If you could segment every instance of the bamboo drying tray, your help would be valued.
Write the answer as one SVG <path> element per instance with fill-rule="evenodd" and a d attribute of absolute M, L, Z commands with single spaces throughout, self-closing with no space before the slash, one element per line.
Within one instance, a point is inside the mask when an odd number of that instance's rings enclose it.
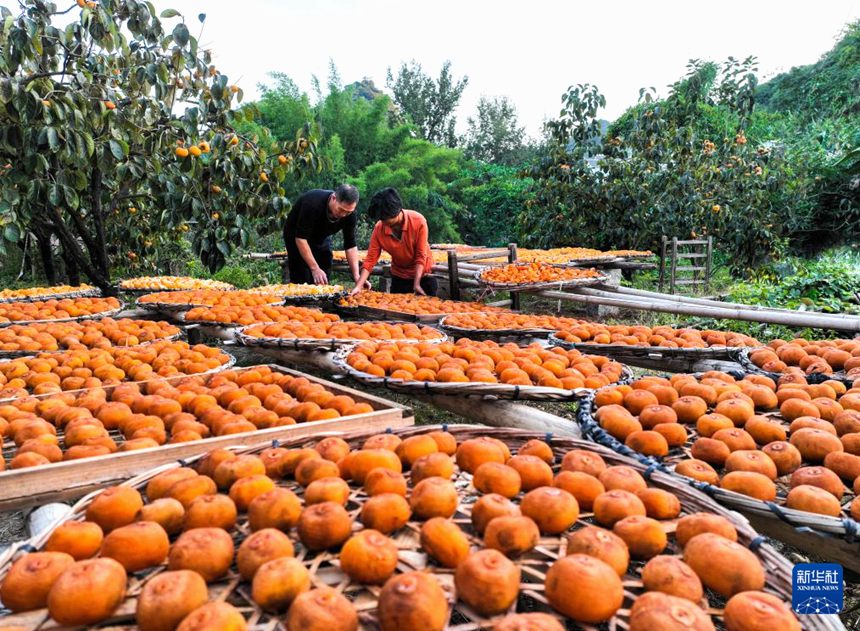
<path fill-rule="evenodd" d="M 348 306 L 342 305 L 336 300 L 334 303 L 335 310 L 342 315 L 350 317 L 365 319 L 380 319 L 422 323 L 427 324 L 438 324 L 440 320 L 448 314 L 416 314 L 398 311 L 362 306 Z"/>
<path fill-rule="evenodd" d="M 411 409 L 403 405 L 301 372 L 272 364 L 266 364 L 274 371 L 305 378 L 324 387 L 337 395 L 343 394 L 373 407 L 374 411 L 327 420 L 312 421 L 242 433 L 211 437 L 183 443 L 168 443 L 157 447 L 60 462 L 38 467 L 0 471 L 0 511 L 12 510 L 50 501 L 61 501 L 79 497 L 93 489 L 114 483 L 126 477 L 139 474 L 153 467 L 197 455 L 218 447 L 257 444 L 274 440 L 305 438 L 334 431 L 356 431 L 369 428 L 384 432 L 387 428 L 411 425 L 415 422 Z M 155 380 L 176 383 L 188 377 L 203 376 L 211 372 L 138 382 L 142 386 Z M 120 446 L 124 439 L 117 430 L 111 430 L 110 435 Z M 57 397 L 56 393 L 36 396 L 39 400 Z M 244 372 L 255 368 L 251 366 L 235 370 Z M 57 436 L 62 443 L 63 433 L 60 429 Z M 109 393 L 115 386 L 103 386 Z M 87 390 L 68 391 L 76 395 Z M 9 456 L 8 449 L 1 456 Z"/>
<path fill-rule="evenodd" d="M 755 364 L 750 358 L 750 353 L 757 348 L 738 348 L 736 349 L 729 349 L 733 360 L 740 364 L 743 369 L 750 373 L 766 376 L 776 381 L 785 373 L 777 373 L 766 371 Z M 804 373 L 807 382 L 811 384 L 819 384 L 831 379 L 843 382 L 850 388 L 855 380 L 847 376 L 845 372 L 838 371 L 830 374 L 816 372 L 808 374 Z"/>
<path fill-rule="evenodd" d="M 675 478 L 588 442 L 514 430 L 464 426 L 430 426 L 393 430 L 404 438 L 437 429 L 448 430 L 460 441 L 480 436 L 488 436 L 501 440 L 514 452 L 529 439 L 543 439 L 550 443 L 558 463 L 564 453 L 572 449 L 584 449 L 598 454 L 610 465 L 629 465 L 645 476 L 650 486 L 671 492 L 680 500 L 683 514 L 706 512 L 722 516 L 731 521 L 737 530 L 739 543 L 753 551 L 763 566 L 766 578 L 765 590 L 790 603 L 791 592 L 791 563 L 766 542 L 741 516 L 725 509 L 703 494 L 691 488 L 677 485 Z M 452 572 L 429 561 L 420 544 L 421 521 L 410 520 L 405 527 L 391 534 L 399 550 L 396 573 L 419 570 L 431 573 L 443 586 L 449 605 L 448 629 L 463 631 L 492 628 L 503 616 L 483 617 L 457 599 Z M 566 554 L 567 538 L 563 535 L 541 537 L 538 546 L 516 560 L 521 572 L 520 592 L 514 608 L 520 611 L 542 611 L 554 616 L 568 628 L 595 630 L 592 626 L 578 624 L 552 611 L 544 594 L 544 582 L 548 568 Z M 359 615 L 360 629 L 369 631 L 378 628 L 376 609 L 379 589 L 355 583 L 340 571 L 337 553 L 327 551 L 314 553 L 297 543 L 296 557 L 309 571 L 314 586 L 330 585 L 351 600 Z M 242 580 L 233 566 L 226 577 L 209 585 L 209 600 L 224 600 L 236 607 L 246 619 L 251 631 L 283 628 L 282 617 L 263 612 L 252 600 L 248 584 Z M 51 533 L 64 521 L 82 519 L 96 492 L 75 503 L 70 516 L 59 519 L 31 540 L 13 545 L 0 558 L 0 578 L 6 575 L 13 560 L 23 553 L 42 549 Z M 163 565 L 131 574 L 126 599 L 108 620 L 96 627 L 133 629 L 136 598 L 145 582 L 165 569 Z M 466 534 L 473 549 L 483 545 L 471 526 L 471 507 L 477 497 L 471 483 L 471 476 L 455 468 L 454 482 L 460 501 L 453 520 Z M 640 575 L 643 563 L 633 562 L 623 578 L 625 600 L 616 615 L 600 627 L 615 631 L 627 629 L 631 604 L 644 591 Z M 40 631 L 57 628 L 43 609 L 7 617 L 8 624 L 18 624 Z M 145 491 L 146 483 L 161 472 L 196 462 L 203 454 L 197 454 L 180 463 L 169 463 L 127 480 L 122 485 Z M 823 631 L 844 629 L 837 616 L 799 616 L 804 629 Z M 305 437 L 286 442 L 264 443 L 235 450 L 241 453 L 257 453 L 271 446 L 292 448 L 313 446 Z M 367 498 L 362 489 L 352 482 L 346 507 L 354 521 Z M 719 628 L 723 600 L 708 591 L 707 612 Z M 237 547 L 249 533 L 247 518 L 243 513 L 232 531 Z M 661 521 L 670 541 L 665 554 L 679 554 L 679 549 L 673 537 L 675 520 Z M 357 449 L 376 429 L 342 436 Z M 582 512 L 573 529 L 594 523 L 592 514 Z M 280 481 L 280 485 L 291 489 L 301 497 L 304 490 L 293 481 Z"/>
<path fill-rule="evenodd" d="M 439 324 L 442 329 L 455 336 L 460 337 L 468 337 L 474 339 L 513 338 L 546 338 L 555 330 L 541 327 L 525 328 L 478 329 L 470 328 L 465 328 L 447 324 L 446 319 L 450 316 L 444 316 Z M 564 346 L 556 341 L 553 345 Z"/>
<path fill-rule="evenodd" d="M 76 322 L 88 320 L 96 320 L 108 317 L 112 317 L 123 311 L 126 307 L 125 302 L 119 301 L 119 306 L 116 308 L 96 313 L 65 318 L 34 320 L 27 320 L 0 322 L 0 328 L 16 325 L 20 325 L 27 326 L 35 324 L 45 324 L 69 322 Z"/>
<path fill-rule="evenodd" d="M 541 386 L 523 386 L 500 383 L 468 382 L 446 382 L 410 381 L 377 376 L 357 370 L 348 364 L 346 357 L 353 349 L 352 345 L 339 349 L 331 358 L 336 367 L 354 379 L 367 385 L 387 388 L 394 391 L 419 395 L 434 395 L 438 394 L 497 399 L 547 401 L 568 401 L 579 400 L 591 394 L 593 390 L 582 388 L 572 390 Z M 633 375 L 627 367 L 623 367 L 622 376 L 618 383 L 622 383 Z"/>
<path fill-rule="evenodd" d="M 777 480 L 777 502 L 762 501 L 743 494 L 689 478 L 674 472 L 674 465 L 682 459 L 690 458 L 689 448 L 697 436 L 694 426 L 684 425 L 690 435 L 684 447 L 674 449 L 664 458 L 643 455 L 635 451 L 605 431 L 594 417 L 593 394 L 580 402 L 577 418 L 584 435 L 594 441 L 624 455 L 634 458 L 645 465 L 673 476 L 706 493 L 718 502 L 743 513 L 764 533 L 818 556 L 830 559 L 860 573 L 860 524 L 847 516 L 847 504 L 843 504 L 843 516 L 832 517 L 789 508 L 782 505 L 788 488 L 788 475 Z M 852 500 L 853 494 L 849 488 L 843 499 Z M 810 464 L 804 461 L 801 466 Z"/>
<path fill-rule="evenodd" d="M 23 302 L 36 302 L 46 300 L 73 298 L 94 297 L 101 296 L 101 291 L 96 287 L 83 290 L 28 296 L 0 298 L 0 303 Z"/>
<path fill-rule="evenodd" d="M 729 370 L 733 369 L 740 370 L 742 366 L 736 361 L 737 349 L 733 347 L 716 346 L 705 348 L 680 348 L 610 344 L 575 343 L 560 339 L 554 331 L 549 336 L 549 343 L 568 349 L 575 349 L 583 352 L 610 357 L 628 365 L 655 370 L 665 370 L 675 372 L 696 372 L 710 369 Z"/>
<path fill-rule="evenodd" d="M 485 287 L 495 291 L 524 291 L 528 292 L 535 291 L 553 290 L 560 291 L 573 288 L 590 286 L 602 283 L 610 279 L 607 275 L 600 273 L 596 276 L 588 278 L 580 278 L 548 282 L 520 283 L 497 283 L 488 281 L 483 278 L 483 274 L 488 270 L 480 270 L 474 273 L 475 280 Z M 563 267 L 565 266 L 554 265 L 557 267 Z"/>
<path fill-rule="evenodd" d="M 346 346 L 353 346 L 358 343 L 370 341 L 377 342 L 424 343 L 438 344 L 448 341 L 449 337 L 445 333 L 427 325 L 417 325 L 438 332 L 440 336 L 432 339 L 413 339 L 409 338 L 397 339 L 371 340 L 350 338 L 281 338 L 249 336 L 244 332 L 246 328 L 264 325 L 270 323 L 255 323 L 255 324 L 242 327 L 236 331 L 235 340 L 238 344 L 248 347 L 257 348 L 317 351 L 335 351 Z M 415 324 L 405 322 L 387 321 L 392 324 Z M 366 321 L 353 321 L 353 323 L 360 324 Z"/>
<path fill-rule="evenodd" d="M 22 351 L 4 351 L 0 350 L 0 360 L 7 359 L 13 359 L 32 356 L 37 354 L 52 353 L 61 353 L 68 352 L 70 349 L 58 349 L 56 350 Z M 109 348 L 135 348 L 149 345 L 156 342 L 169 341 L 175 341 L 181 339 L 184 334 L 181 330 L 176 333 L 169 336 L 154 339 L 134 345 L 113 345 Z"/>

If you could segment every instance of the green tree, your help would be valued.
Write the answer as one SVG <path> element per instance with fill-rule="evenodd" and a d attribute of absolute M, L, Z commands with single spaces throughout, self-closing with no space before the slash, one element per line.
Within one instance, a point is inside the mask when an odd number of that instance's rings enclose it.
<path fill-rule="evenodd" d="M 750 144 L 745 132 L 753 109 L 755 83 L 754 60 L 730 60 L 715 72 L 713 65 L 692 61 L 687 75 L 674 85 L 668 98 L 658 101 L 649 90 L 642 90 L 640 104 L 630 113 L 624 126 L 615 125 L 604 142 L 598 134 L 597 110 L 605 101 L 592 86 L 577 86 L 566 93 L 561 117 L 546 124 L 551 136 L 550 151 L 532 170 L 535 199 L 526 202 L 528 210 L 521 215 L 521 229 L 528 243 L 540 245 L 590 245 L 603 248 L 614 247 L 655 248 L 662 234 L 681 237 L 711 235 L 732 258 L 734 269 L 745 272 L 784 251 L 789 236 L 809 223 L 804 190 L 786 160 L 784 147 Z M 718 107 L 728 112 L 724 120 L 735 122 L 727 135 L 712 136 L 713 128 L 701 124 L 701 112 L 709 112 Z"/>
<path fill-rule="evenodd" d="M 472 162 L 461 171 L 457 180 L 450 185 L 449 194 L 461 208 L 455 218 L 459 233 L 466 243 L 496 247 L 505 245 L 517 240 L 517 224 L 511 219 L 517 217 L 522 213 L 528 199 L 532 180 L 526 177 L 521 177 L 517 167 L 479 162 Z"/>
<path fill-rule="evenodd" d="M 359 208 L 363 237 L 368 238 L 372 226 L 365 212 L 370 196 L 375 192 L 387 186 L 392 186 L 398 189 L 406 207 L 420 212 L 426 217 L 431 241 L 459 241 L 459 236 L 453 218 L 461 209 L 448 195 L 448 185 L 457 177 L 462 165 L 462 155 L 459 150 L 436 146 L 422 139 L 407 139 L 397 156 L 388 161 L 369 165 L 352 181 L 362 192 Z"/>
<path fill-rule="evenodd" d="M 454 147 L 458 143 L 455 132 L 456 118 L 454 113 L 459 103 L 463 91 L 468 84 L 468 76 L 456 79 L 452 76 L 450 60 L 444 63 L 436 80 L 424 72 L 420 64 L 413 60 L 410 64 L 403 63 L 395 76 L 388 68 L 386 85 L 393 93 L 395 103 L 411 120 L 417 127 L 422 138 L 434 143 Z"/>
<path fill-rule="evenodd" d="M 516 108 L 506 96 L 491 98 L 481 97 L 478 103 L 476 118 L 469 117 L 467 121 L 468 127 L 464 142 L 465 155 L 469 158 L 497 164 L 511 165 L 521 161 L 524 153 L 524 128 L 519 126 Z"/>
<path fill-rule="evenodd" d="M 55 274 L 51 244 L 57 238 L 71 279 L 80 271 L 105 291 L 111 291 L 111 267 L 120 259 L 135 264 L 162 241 L 190 234 L 195 252 L 212 271 L 219 268 L 237 244 L 248 244 L 255 216 L 283 216 L 290 207 L 280 182 L 293 175 L 320 170 L 314 138 L 301 136 L 286 144 L 280 154 L 271 154 L 235 132 L 234 125 L 250 113 L 231 109 L 243 93 L 211 64 L 211 52 L 202 49 L 182 15 L 169 8 L 158 17 L 150 3 L 133 0 L 80 1 L 61 11 L 53 2 L 23 0 L 18 16 L 0 6 L 3 23 L 0 39 L 0 163 L 5 165 L 0 210 L 4 244 L 18 242 L 28 230 L 38 239 L 49 281 Z M 167 31 L 161 20 L 175 21 Z"/>

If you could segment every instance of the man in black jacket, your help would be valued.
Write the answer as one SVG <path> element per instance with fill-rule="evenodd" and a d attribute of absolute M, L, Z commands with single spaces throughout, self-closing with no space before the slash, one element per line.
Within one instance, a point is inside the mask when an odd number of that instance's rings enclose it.
<path fill-rule="evenodd" d="M 358 256 L 355 238 L 356 217 L 355 212 L 359 197 L 358 190 L 353 185 L 342 184 L 334 190 L 315 189 L 302 194 L 295 203 L 285 223 L 284 237 L 288 258 L 290 283 L 303 283 L 327 284 L 332 262 L 331 236 L 342 230 L 345 254 L 354 280 L 359 278 Z"/>

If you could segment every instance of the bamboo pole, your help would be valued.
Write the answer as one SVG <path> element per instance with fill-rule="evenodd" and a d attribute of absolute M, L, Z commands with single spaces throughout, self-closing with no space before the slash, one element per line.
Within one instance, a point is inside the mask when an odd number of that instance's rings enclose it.
<path fill-rule="evenodd" d="M 750 305 L 746 305 L 739 303 L 727 302 L 676 295 L 663 294 L 658 292 L 617 286 L 600 285 L 595 288 L 610 292 L 634 296 L 654 297 L 669 302 L 695 304 L 720 308 L 732 307 L 756 311 L 791 313 L 805 313 L 820 314 L 829 318 L 836 318 L 850 320 L 860 320 L 860 317 L 847 314 L 834 314 L 819 312 L 800 312 L 790 309 Z"/>
<path fill-rule="evenodd" d="M 714 308 L 698 305 L 678 304 L 663 300 L 653 300 L 647 301 L 628 298 L 613 297 L 606 292 L 601 292 L 580 287 L 577 294 L 552 290 L 546 290 L 534 293 L 543 297 L 567 300 L 588 304 L 600 304 L 636 310 L 642 310 L 721 319 L 730 319 L 777 324 L 795 327 L 808 327 L 860 332 L 860 318 L 855 322 L 805 313 L 772 313 L 736 308 Z"/>
<path fill-rule="evenodd" d="M 434 406 L 487 425 L 542 432 L 548 432 L 568 437 L 581 438 L 581 431 L 575 421 L 554 415 L 533 407 L 504 400 L 492 400 L 468 397 L 437 395 L 411 395 L 417 399 Z"/>

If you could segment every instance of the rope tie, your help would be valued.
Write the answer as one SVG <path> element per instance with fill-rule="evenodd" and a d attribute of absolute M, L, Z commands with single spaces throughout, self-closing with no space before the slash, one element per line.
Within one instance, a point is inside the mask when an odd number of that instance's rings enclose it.
<path fill-rule="evenodd" d="M 519 400 L 520 392 L 520 387 L 519 385 L 515 385 L 514 390 L 514 395 L 513 400 Z"/>
<path fill-rule="evenodd" d="M 272 442 L 272 448 L 275 449 L 279 448 L 281 444 L 279 439 L 273 439 Z"/>
<path fill-rule="evenodd" d="M 449 427 L 447 423 L 443 423 L 441 427 L 441 431 L 446 432 L 448 431 L 448 427 Z"/>
<path fill-rule="evenodd" d="M 387 427 L 384 433 L 388 434 L 392 434 L 393 432 L 393 428 L 389 427 Z"/>
<path fill-rule="evenodd" d="M 37 550 L 37 548 L 33 545 L 29 543 L 23 543 L 20 547 L 20 549 L 24 551 L 29 553 L 38 551 Z"/>
<path fill-rule="evenodd" d="M 753 552 L 757 552 L 757 551 L 762 544 L 766 542 L 766 538 L 762 535 L 758 535 L 753 538 L 749 544 L 748 548 Z"/>
<path fill-rule="evenodd" d="M 646 480 L 650 481 L 653 471 L 657 470 L 661 468 L 657 463 L 649 464 L 642 474 Z"/>
<path fill-rule="evenodd" d="M 549 443 L 547 444 L 551 443 L 551 442 L 553 438 L 553 433 L 551 432 L 547 432 L 545 435 L 545 442 Z"/>
<path fill-rule="evenodd" d="M 793 525 L 785 513 L 782 508 L 773 502 L 765 502 L 765 506 L 781 520 L 788 524 Z"/>
<path fill-rule="evenodd" d="M 860 534 L 860 523 L 850 518 L 843 518 L 843 525 L 846 531 L 845 539 L 850 543 L 854 543 L 855 538 Z"/>
<path fill-rule="evenodd" d="M 180 458 L 181 459 L 177 459 L 177 461 L 181 467 L 186 467 L 190 464 L 189 463 L 187 460 Z"/>

